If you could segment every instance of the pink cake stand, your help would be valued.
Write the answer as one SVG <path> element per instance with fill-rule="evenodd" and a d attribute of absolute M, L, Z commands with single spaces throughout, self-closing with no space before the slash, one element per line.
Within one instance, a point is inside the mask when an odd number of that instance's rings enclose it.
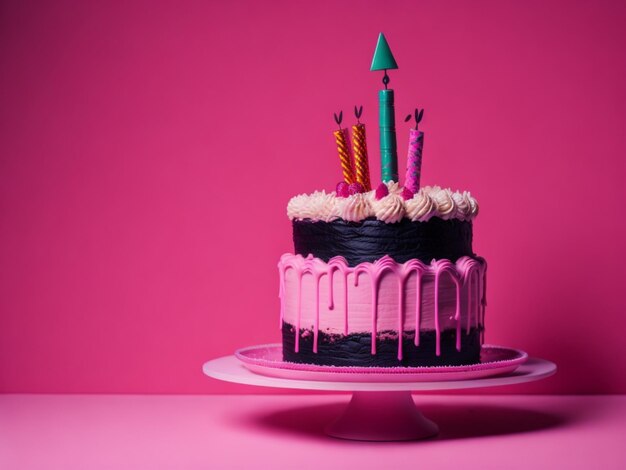
<path fill-rule="evenodd" d="M 371 381 L 319 380 L 305 380 L 267 376 L 252 372 L 235 356 L 231 355 L 206 362 L 203 366 L 203 371 L 207 376 L 224 381 L 259 386 L 291 389 L 352 392 L 352 399 L 338 419 L 326 428 L 326 433 L 331 436 L 344 439 L 368 441 L 401 441 L 423 439 L 438 435 L 439 429 L 435 423 L 423 416 L 414 403 L 410 392 L 479 388 L 517 384 L 539 380 L 553 375 L 556 371 L 556 365 L 549 361 L 537 358 L 529 358 L 513 372 L 503 375 L 463 380 L 427 381 L 422 380 L 405 382 L 389 381 L 381 381 L 381 377 L 373 377 Z"/>

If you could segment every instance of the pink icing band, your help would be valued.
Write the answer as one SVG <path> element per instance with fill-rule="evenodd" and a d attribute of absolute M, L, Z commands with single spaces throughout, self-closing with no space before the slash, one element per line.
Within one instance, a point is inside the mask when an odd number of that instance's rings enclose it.
<path fill-rule="evenodd" d="M 417 259 L 398 264 L 388 255 L 372 263 L 362 263 L 354 267 L 349 267 L 343 257 L 334 257 L 327 263 L 310 255 L 305 258 L 300 255 L 284 254 L 278 264 L 280 284 L 281 328 L 284 321 L 295 326 L 295 352 L 299 352 L 299 341 L 304 309 L 309 314 L 305 321 L 313 328 L 313 352 L 317 353 L 318 339 L 321 319 L 325 324 L 327 332 L 347 335 L 351 332 L 371 331 L 372 340 L 371 354 L 376 354 L 376 338 L 379 331 L 395 330 L 398 334 L 398 360 L 403 359 L 402 336 L 409 326 L 415 329 L 415 346 L 419 345 L 419 331 L 434 330 L 436 334 L 436 356 L 441 354 L 440 336 L 443 329 L 455 328 L 456 332 L 456 349 L 460 351 L 463 317 L 468 335 L 472 325 L 479 327 L 484 324 L 486 283 L 486 262 L 481 258 L 462 257 L 455 264 L 448 260 L 433 260 L 428 266 Z M 343 308 L 340 319 L 332 313 L 335 309 L 336 281 L 343 285 Z M 415 301 L 413 318 L 405 318 L 406 302 L 411 299 Z M 359 285 L 362 274 L 366 276 L 370 283 L 369 289 Z M 381 289 L 382 282 L 391 282 L 396 286 Z M 304 284 L 307 273 L 312 279 L 313 283 Z M 415 283 L 406 283 L 410 276 L 415 276 Z M 303 294 L 307 295 L 309 302 L 303 305 Z M 320 283 L 322 276 L 327 276 L 328 283 Z M 323 317 L 320 311 L 323 304 L 326 308 Z M 342 275 L 336 280 L 336 271 Z M 369 314 L 363 311 L 369 307 Z M 446 317 L 446 311 L 453 314 Z M 348 303 L 348 295 L 353 296 Z M 381 294 L 385 299 L 381 304 Z M 395 301 L 391 298 L 394 291 Z M 292 298 L 295 289 L 296 295 Z"/>

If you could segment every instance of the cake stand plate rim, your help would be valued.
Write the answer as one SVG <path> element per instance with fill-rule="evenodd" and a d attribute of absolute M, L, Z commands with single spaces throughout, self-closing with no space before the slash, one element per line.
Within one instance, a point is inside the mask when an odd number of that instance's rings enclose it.
<path fill-rule="evenodd" d="M 379 382 L 367 381 L 359 382 L 309 380 L 292 379 L 272 377 L 255 373 L 245 367 L 242 362 L 233 355 L 229 355 L 208 361 L 203 365 L 203 373 L 212 378 L 228 382 L 264 387 L 326 391 L 357 391 L 374 392 L 397 391 L 428 391 L 479 388 L 510 385 L 544 379 L 556 373 L 558 367 L 553 362 L 540 358 L 530 357 L 513 372 L 489 377 L 461 380 L 452 380 L 444 381 L 438 380 L 414 382 Z"/>
<path fill-rule="evenodd" d="M 522 350 L 494 345 L 483 345 L 482 352 L 485 356 L 489 356 L 493 359 L 476 364 L 451 366 L 395 367 L 322 366 L 322 365 L 293 363 L 275 359 L 281 356 L 282 344 L 276 343 L 242 348 L 235 351 L 235 355 L 245 366 L 253 372 L 261 375 L 286 379 L 328 381 L 363 382 L 425 382 L 476 379 L 513 372 L 516 368 L 528 359 L 528 354 Z"/>

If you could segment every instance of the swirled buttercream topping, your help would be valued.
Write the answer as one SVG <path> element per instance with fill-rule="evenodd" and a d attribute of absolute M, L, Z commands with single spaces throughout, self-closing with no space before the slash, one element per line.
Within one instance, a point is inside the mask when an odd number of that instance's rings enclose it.
<path fill-rule="evenodd" d="M 372 203 L 374 214 L 377 219 L 387 223 L 395 223 L 400 221 L 404 216 L 406 212 L 405 205 L 403 198 L 396 193 L 390 192 L 388 195 L 379 200 L 374 200 Z"/>
<path fill-rule="evenodd" d="M 406 216 L 412 221 L 428 221 L 435 213 L 435 205 L 429 194 L 422 188 L 410 199 L 405 202 L 406 208 Z"/>
<path fill-rule="evenodd" d="M 466 219 L 472 219 L 478 215 L 479 210 L 479 206 L 477 200 L 473 198 L 469 192 L 465 191 L 463 194 L 464 199 L 467 199 L 468 202 L 470 207 L 470 211 L 467 216 Z"/>
<path fill-rule="evenodd" d="M 290 200 L 287 209 L 288 215 L 290 219 L 302 219 L 307 218 L 329 222 L 340 217 L 336 207 L 338 198 L 334 195 L 323 191 L 317 191 L 309 195 L 304 194 L 296 196 Z"/>
<path fill-rule="evenodd" d="M 313 198 L 315 193 L 311 195 L 302 194 L 293 197 L 289 202 L 287 206 L 287 214 L 290 219 L 304 219 L 309 218 L 319 220 L 319 214 L 313 213 L 315 212 L 311 210 L 311 206 L 310 202 Z"/>
<path fill-rule="evenodd" d="M 341 212 L 341 218 L 347 221 L 358 222 L 372 215 L 372 207 L 368 198 L 364 194 L 360 193 L 346 198 L 346 201 L 343 205 Z"/>
<path fill-rule="evenodd" d="M 427 186 L 420 189 L 412 198 L 405 200 L 401 197 L 402 189 L 396 182 L 387 182 L 389 194 L 378 200 L 374 190 L 364 193 L 353 194 L 348 197 L 339 197 L 333 192 L 317 191 L 309 195 L 303 194 L 294 197 L 288 202 L 287 211 L 288 217 L 293 220 L 331 221 L 340 218 L 347 221 L 356 222 L 372 217 L 387 223 L 397 223 L 403 218 L 407 218 L 413 221 L 426 221 L 433 217 L 439 217 L 446 220 L 450 219 L 471 220 L 478 214 L 478 202 L 467 192 L 453 192 L 449 189 L 444 189 L 438 186 Z"/>
<path fill-rule="evenodd" d="M 431 189 L 431 196 L 436 205 L 437 211 L 436 215 L 445 220 L 451 219 L 456 217 L 456 205 L 451 192 L 449 189 L 443 189 L 437 186 Z"/>
<path fill-rule="evenodd" d="M 468 199 L 464 197 L 464 195 L 457 192 L 452 194 L 452 198 L 455 204 L 456 208 L 456 216 L 458 219 L 465 220 L 467 219 L 467 217 L 471 210 L 470 204 Z"/>

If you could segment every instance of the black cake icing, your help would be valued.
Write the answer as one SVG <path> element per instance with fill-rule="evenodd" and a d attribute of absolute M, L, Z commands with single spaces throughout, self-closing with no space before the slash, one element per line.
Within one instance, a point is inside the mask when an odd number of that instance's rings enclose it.
<path fill-rule="evenodd" d="M 376 367 L 464 365 L 478 363 L 480 359 L 481 342 L 480 338 L 481 332 L 479 328 L 471 328 L 468 334 L 463 328 L 461 332 L 461 351 L 456 350 L 456 330 L 443 330 L 440 335 L 441 355 L 436 356 L 436 334 L 433 330 L 420 332 L 419 347 L 414 344 L 414 331 L 403 333 L 403 360 L 398 360 L 398 341 L 396 332 L 380 332 L 376 340 L 376 355 L 371 354 L 371 333 L 354 333 L 347 335 L 329 335 L 322 331 L 319 332 L 317 352 L 313 353 L 313 334 L 301 329 L 299 341 L 299 352 L 295 352 L 295 328 L 287 323 L 282 323 L 283 357 L 285 361 L 301 363 L 312 363 L 320 365 Z M 388 333 L 395 334 L 395 338 L 390 337 Z"/>
<path fill-rule="evenodd" d="M 400 264 L 413 259 L 417 259 L 428 264 L 434 259 L 447 259 L 453 262 L 464 256 L 474 257 L 472 246 L 472 222 L 454 219 L 446 220 L 436 217 L 424 222 L 412 221 L 405 219 L 397 223 L 389 224 L 371 217 L 359 222 L 350 222 L 340 219 L 330 222 L 318 221 L 314 222 L 309 219 L 293 221 L 293 236 L 295 253 L 303 256 L 312 255 L 326 262 L 336 256 L 343 256 L 351 267 L 363 262 L 372 262 L 387 255 Z"/>

